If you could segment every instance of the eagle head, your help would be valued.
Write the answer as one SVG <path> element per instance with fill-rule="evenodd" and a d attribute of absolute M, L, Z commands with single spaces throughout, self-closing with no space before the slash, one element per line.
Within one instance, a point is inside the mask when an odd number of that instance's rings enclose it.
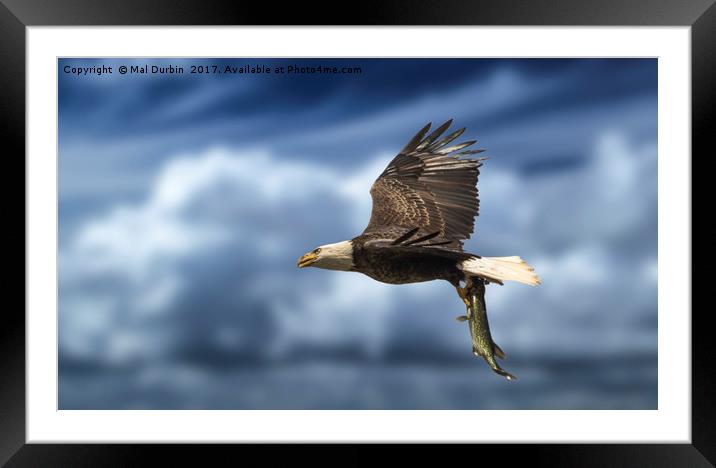
<path fill-rule="evenodd" d="M 303 255 L 298 261 L 297 266 L 301 268 L 312 266 L 325 269 L 336 270 L 349 271 L 354 268 L 353 247 L 352 241 L 343 241 L 338 243 L 323 245 Z"/>

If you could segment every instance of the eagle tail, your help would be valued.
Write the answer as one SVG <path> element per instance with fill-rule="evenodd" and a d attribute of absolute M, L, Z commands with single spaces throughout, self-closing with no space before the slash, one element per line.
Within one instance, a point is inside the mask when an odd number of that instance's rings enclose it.
<path fill-rule="evenodd" d="M 459 268 L 468 274 L 481 277 L 501 284 L 505 281 L 515 281 L 534 286 L 541 284 L 540 278 L 534 273 L 534 269 L 518 256 L 511 256 L 507 257 L 473 257 L 463 261 L 459 264 Z"/>

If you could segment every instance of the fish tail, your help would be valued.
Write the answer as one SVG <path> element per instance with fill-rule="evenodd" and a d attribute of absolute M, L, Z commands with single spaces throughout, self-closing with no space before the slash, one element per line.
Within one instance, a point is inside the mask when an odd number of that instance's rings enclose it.
<path fill-rule="evenodd" d="M 503 369 L 499 367 L 495 368 L 493 366 L 492 370 L 499 375 L 500 375 L 511 381 L 516 380 L 517 380 L 516 376 L 513 375 Z"/>
<path fill-rule="evenodd" d="M 503 369 L 499 365 L 495 360 L 493 356 L 489 358 L 484 358 L 494 372 L 510 380 L 516 380 L 516 377 Z"/>

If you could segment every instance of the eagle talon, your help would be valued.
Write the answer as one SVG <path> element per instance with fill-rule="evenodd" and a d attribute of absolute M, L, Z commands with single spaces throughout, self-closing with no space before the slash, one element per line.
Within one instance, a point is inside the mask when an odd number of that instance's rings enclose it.
<path fill-rule="evenodd" d="M 459 296 L 468 309 L 468 312 L 472 305 L 469 299 L 468 291 L 468 287 L 456 287 L 457 292 Z"/>

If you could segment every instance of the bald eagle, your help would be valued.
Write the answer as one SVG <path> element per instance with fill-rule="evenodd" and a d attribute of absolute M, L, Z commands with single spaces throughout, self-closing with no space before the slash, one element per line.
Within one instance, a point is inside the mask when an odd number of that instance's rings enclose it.
<path fill-rule="evenodd" d="M 471 237 L 479 207 L 478 191 L 476 186 L 480 168 L 487 157 L 472 157 L 485 149 L 466 150 L 475 140 L 451 144 L 466 131 L 462 128 L 443 136 L 452 123 L 452 118 L 428 134 L 432 124 L 425 125 L 392 160 L 371 187 L 372 211 L 369 222 L 362 234 L 350 240 L 320 246 L 302 256 L 297 265 L 302 268 L 311 266 L 325 269 L 360 272 L 380 282 L 394 284 L 405 284 L 441 279 L 451 283 L 469 310 L 472 306 L 470 290 L 474 282 L 502 284 L 506 281 L 515 281 L 534 286 L 541 282 L 532 268 L 518 256 L 496 257 L 485 257 L 463 251 L 463 242 Z"/>

